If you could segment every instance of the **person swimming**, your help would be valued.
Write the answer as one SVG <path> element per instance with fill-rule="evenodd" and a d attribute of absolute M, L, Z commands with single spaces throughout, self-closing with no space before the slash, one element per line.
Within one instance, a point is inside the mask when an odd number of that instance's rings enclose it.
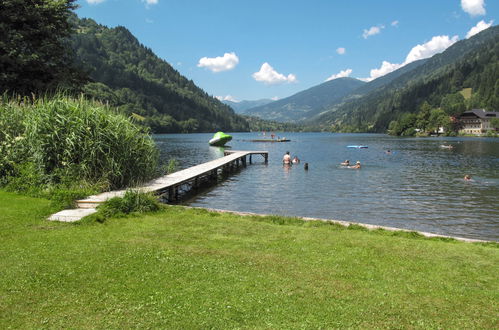
<path fill-rule="evenodd" d="M 293 164 L 298 164 L 300 161 L 298 157 L 296 156 L 295 156 L 292 161 Z"/>
<path fill-rule="evenodd" d="M 350 166 L 350 163 L 348 159 L 343 162 L 339 164 L 342 166 Z"/>
<path fill-rule="evenodd" d="M 361 164 L 360 161 L 357 161 L 355 165 L 354 166 L 350 166 L 347 168 L 355 169 L 359 169 L 361 168 Z"/>
<path fill-rule="evenodd" d="M 472 179 L 470 175 L 468 174 L 467 173 L 464 177 L 464 180 L 467 181 L 472 181 Z"/>

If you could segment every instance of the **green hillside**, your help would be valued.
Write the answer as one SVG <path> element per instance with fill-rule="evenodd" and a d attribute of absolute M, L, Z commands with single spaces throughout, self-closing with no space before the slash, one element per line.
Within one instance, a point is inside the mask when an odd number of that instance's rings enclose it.
<path fill-rule="evenodd" d="M 250 109 L 256 107 L 265 105 L 274 101 L 270 99 L 260 99 L 258 100 L 245 100 L 238 102 L 231 101 L 227 100 L 221 101 L 224 103 L 230 106 L 236 113 L 243 114 L 245 113 L 247 109 Z"/>
<path fill-rule="evenodd" d="M 72 39 L 72 44 L 76 54 L 78 64 L 87 72 L 92 81 L 84 86 L 83 91 L 89 96 L 118 107 L 122 111 L 128 114 L 137 114 L 136 118 L 144 118 L 143 122 L 152 128 L 153 132 L 159 133 L 168 132 L 208 132 L 220 130 L 231 131 L 248 131 L 249 127 L 245 119 L 235 114 L 231 108 L 206 93 L 143 45 L 124 27 L 109 28 L 98 24 L 90 19 L 79 19 L 74 17 L 73 22 L 77 27 L 77 32 Z"/>
<path fill-rule="evenodd" d="M 399 118 L 405 113 L 416 113 L 425 100 L 432 108 L 439 107 L 442 101 L 447 95 L 456 93 L 464 89 L 471 88 L 472 95 L 467 102 L 467 108 L 484 108 L 490 110 L 499 110 L 499 27 L 495 26 L 484 31 L 469 39 L 459 41 L 444 52 L 434 56 L 415 68 L 407 71 L 387 84 L 383 85 L 360 97 L 351 99 L 339 106 L 330 109 L 315 120 L 316 123 L 325 123 L 337 131 L 382 132 L 386 131 L 390 122 Z"/>
<path fill-rule="evenodd" d="M 245 113 L 252 116 L 257 116 L 263 119 L 285 122 L 294 122 L 306 119 L 314 116 L 322 111 L 327 107 L 338 102 L 344 97 L 357 88 L 365 84 L 364 82 L 353 78 L 338 78 L 313 87 L 283 99 L 261 106 L 246 110 Z"/>

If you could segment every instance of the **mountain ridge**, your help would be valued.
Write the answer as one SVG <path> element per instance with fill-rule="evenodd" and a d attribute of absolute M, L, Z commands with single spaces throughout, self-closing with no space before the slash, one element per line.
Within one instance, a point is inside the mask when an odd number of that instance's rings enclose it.
<path fill-rule="evenodd" d="M 345 77 L 331 80 L 284 98 L 265 105 L 246 110 L 245 114 L 262 118 L 268 120 L 273 120 L 283 122 L 296 122 L 310 117 L 315 115 L 325 107 L 339 100 L 355 89 L 366 83 L 358 79 Z"/>
<path fill-rule="evenodd" d="M 407 70 L 388 83 L 374 89 L 360 98 L 347 100 L 339 106 L 332 108 L 316 118 L 311 122 L 331 124 L 335 130 L 346 131 L 383 132 L 388 128 L 389 122 L 398 118 L 405 112 L 416 113 L 423 101 L 427 101 L 432 107 L 439 107 L 443 96 L 450 93 L 455 93 L 465 88 L 473 88 L 478 93 L 470 102 L 470 106 L 486 107 L 490 106 L 498 107 L 491 95 L 499 94 L 499 26 L 494 26 L 479 33 L 471 38 L 458 41 L 443 52 L 425 60 L 414 68 Z M 496 85 L 497 92 L 493 91 Z"/>
<path fill-rule="evenodd" d="M 209 132 L 221 130 L 232 131 L 249 131 L 249 124 L 245 119 L 237 115 L 230 107 L 211 96 L 177 71 L 166 61 L 160 58 L 137 40 L 129 30 L 121 26 L 109 28 L 90 19 L 80 19 L 75 15 L 71 20 L 77 32 L 71 39 L 76 55 L 77 64 L 87 72 L 92 81 L 83 87 L 83 92 L 90 97 L 108 103 L 128 115 L 133 115 L 156 133 L 195 132 Z"/>
<path fill-rule="evenodd" d="M 252 108 L 265 105 L 274 101 L 275 100 L 269 99 L 261 99 L 257 100 L 245 100 L 237 102 L 228 100 L 223 100 L 222 102 L 230 106 L 236 113 L 241 114 L 245 114 L 246 110 Z"/>

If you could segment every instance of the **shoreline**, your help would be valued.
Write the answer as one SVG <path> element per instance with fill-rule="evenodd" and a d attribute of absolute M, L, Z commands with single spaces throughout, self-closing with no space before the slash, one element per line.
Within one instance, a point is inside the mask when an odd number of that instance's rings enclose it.
<path fill-rule="evenodd" d="M 274 214 L 268 214 L 227 210 L 183 205 L 177 205 L 190 209 L 201 209 L 213 212 L 225 214 L 231 214 L 243 216 L 257 216 L 262 217 L 275 216 L 279 216 L 302 220 L 303 221 L 318 221 L 332 223 L 347 227 L 351 226 L 351 225 L 363 227 L 371 231 L 380 229 L 392 232 L 399 232 L 416 233 L 428 238 L 438 238 L 451 239 L 468 243 L 494 243 L 499 244 L 499 242 L 490 240 L 485 240 L 440 234 L 426 232 L 415 230 L 370 224 L 355 222 L 331 219 L 296 216 L 285 216 Z"/>

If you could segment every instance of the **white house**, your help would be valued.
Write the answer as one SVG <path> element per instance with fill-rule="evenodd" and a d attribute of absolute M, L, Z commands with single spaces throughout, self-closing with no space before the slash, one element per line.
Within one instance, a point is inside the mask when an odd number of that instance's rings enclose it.
<path fill-rule="evenodd" d="M 464 112 L 459 118 L 463 126 L 459 131 L 460 133 L 469 134 L 477 134 L 477 135 L 485 133 L 490 130 L 494 129 L 489 122 L 493 118 L 499 118 L 499 112 L 488 112 L 483 109 L 474 109 L 469 111 Z"/>

